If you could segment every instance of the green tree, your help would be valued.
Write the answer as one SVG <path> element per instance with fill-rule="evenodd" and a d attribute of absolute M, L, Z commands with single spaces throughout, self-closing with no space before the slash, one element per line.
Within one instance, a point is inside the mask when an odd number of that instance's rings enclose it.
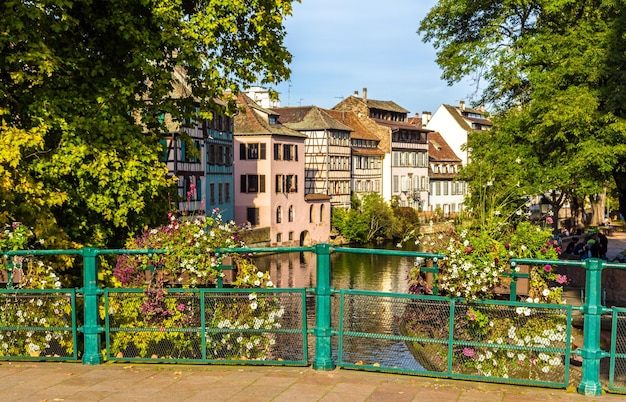
<path fill-rule="evenodd" d="M 167 169 L 159 160 L 162 150 L 159 140 L 168 130 L 162 117 L 166 113 L 176 122 L 211 119 L 210 110 L 224 110 L 215 100 L 252 83 L 276 83 L 288 77 L 291 57 L 283 44 L 285 33 L 282 19 L 292 13 L 291 0 L 204 1 L 200 0 L 46 0 L 29 2 L 8 0 L 0 3 L 0 142 L 0 221 L 21 221 L 34 228 L 38 237 L 45 237 L 49 246 L 64 247 L 73 243 L 106 246 L 121 245 L 130 233 L 138 233 L 145 225 L 155 225 L 168 207 L 168 193 L 173 182 L 166 177 Z"/>
<path fill-rule="evenodd" d="M 500 135 L 509 130 L 508 136 L 524 163 L 535 175 L 525 175 L 524 183 L 537 192 L 550 191 L 552 206 L 558 206 L 565 196 L 599 200 L 612 180 L 616 182 L 621 201 L 626 201 L 625 187 L 620 189 L 626 156 L 626 127 L 624 123 L 624 86 L 621 82 L 625 61 L 623 57 L 624 10 L 624 2 L 599 1 L 583 2 L 547 0 L 543 1 L 457 1 L 441 0 L 421 23 L 420 30 L 426 41 L 432 41 L 438 50 L 438 62 L 444 71 L 443 75 L 451 84 L 468 75 L 487 85 L 478 103 L 491 103 L 501 119 L 496 121 L 501 127 L 495 129 Z M 493 142 L 484 146 L 497 146 L 499 140 L 492 136 Z M 626 202 L 620 202 L 620 210 L 626 210 Z M 469 146 L 475 156 L 475 144 Z"/>
<path fill-rule="evenodd" d="M 378 193 L 368 193 L 360 199 L 353 197 L 351 210 L 347 210 L 340 208 L 333 209 L 332 222 L 333 226 L 337 229 L 346 240 L 353 242 L 367 243 L 379 239 L 390 239 L 400 235 L 400 227 L 397 219 L 394 215 L 392 209 Z"/>

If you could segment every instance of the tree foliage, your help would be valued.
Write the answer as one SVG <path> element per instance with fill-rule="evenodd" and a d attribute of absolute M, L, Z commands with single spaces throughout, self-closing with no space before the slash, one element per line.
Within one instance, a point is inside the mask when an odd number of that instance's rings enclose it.
<path fill-rule="evenodd" d="M 291 56 L 284 46 L 283 18 L 291 14 L 291 0 L 52 0 L 29 1 L 8 0 L 0 3 L 0 142 L 0 221 L 22 221 L 31 226 L 52 245 L 63 246 L 73 242 L 97 245 L 120 245 L 129 234 L 164 219 L 172 180 L 166 177 L 167 169 L 159 160 L 162 150 L 159 140 L 168 130 L 161 117 L 166 113 L 175 122 L 212 118 L 209 111 L 221 108 L 213 99 L 253 83 L 276 83 L 288 77 Z"/>
<path fill-rule="evenodd" d="M 510 139 L 508 144 L 523 161 L 523 168 L 534 173 L 525 175 L 524 183 L 537 192 L 552 191 L 554 195 L 565 194 L 571 197 L 594 197 L 615 181 L 622 200 L 620 209 L 626 209 L 626 188 L 620 188 L 626 160 L 626 132 L 624 108 L 625 88 L 622 80 L 625 65 L 623 37 L 626 25 L 623 0 L 581 2 L 553 0 L 496 0 L 456 2 L 441 0 L 421 23 L 420 30 L 426 41 L 432 41 L 438 50 L 438 62 L 450 84 L 470 74 L 488 84 L 478 103 L 491 103 L 500 119 L 495 120 L 495 135 L 481 145 L 494 148 L 503 145 L 497 134 Z M 473 161 L 478 161 L 477 143 L 470 141 Z"/>
<path fill-rule="evenodd" d="M 353 242 L 367 243 L 379 239 L 391 239 L 395 236 L 400 236 L 398 219 L 394 215 L 392 208 L 384 200 L 378 193 L 368 193 L 360 200 L 354 196 L 352 202 L 352 208 L 349 210 L 338 208 L 333 208 L 332 223 L 346 240 Z"/>

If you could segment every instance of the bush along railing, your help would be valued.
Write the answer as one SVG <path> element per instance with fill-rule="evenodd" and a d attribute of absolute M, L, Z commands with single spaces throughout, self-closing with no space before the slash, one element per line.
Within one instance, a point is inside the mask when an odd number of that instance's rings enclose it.
<path fill-rule="evenodd" d="M 162 338 L 151 338 L 162 346 L 180 338 L 185 340 L 187 312 L 193 312 L 195 333 L 201 337 L 201 351 L 191 345 L 185 353 L 199 353 L 201 359 L 253 364 L 264 359 L 276 364 L 290 364 L 281 357 L 258 354 L 246 357 L 243 349 L 233 353 L 227 352 L 229 342 L 260 347 L 254 350 L 268 350 L 253 339 L 260 334 L 268 342 L 275 341 L 275 336 L 297 334 L 305 356 L 296 364 L 307 364 L 306 339 L 306 318 L 299 317 L 302 329 L 286 329 L 276 325 L 265 327 L 270 317 L 274 320 L 283 314 L 275 295 L 269 296 L 267 316 L 258 316 L 260 293 L 255 293 L 254 286 L 273 288 L 268 278 L 245 264 L 241 264 L 235 281 L 243 285 L 246 301 L 239 306 L 227 305 L 197 309 L 207 302 L 205 289 L 194 290 L 163 269 L 161 256 L 168 256 L 166 249 L 118 250 L 101 250 L 93 247 L 79 250 L 22 250 L 2 252 L 11 277 L 16 276 L 16 263 L 21 264 L 35 256 L 52 255 L 68 255 L 81 256 L 83 260 L 83 288 L 72 290 L 61 288 L 53 273 L 43 269 L 34 259 L 28 265 L 39 268 L 31 271 L 18 267 L 24 275 L 20 282 L 21 289 L 9 282 L 0 292 L 3 302 L 0 315 L 17 317 L 17 321 L 8 318 L 0 321 L 0 345 L 3 358 L 13 357 L 39 359 L 46 357 L 76 359 L 80 354 L 83 364 L 101 364 L 105 357 L 116 358 L 118 353 L 108 355 L 102 351 L 102 333 L 111 329 L 102 326 L 102 320 L 115 319 L 118 339 L 106 340 L 107 349 L 115 343 L 124 360 L 127 353 L 148 356 L 151 346 L 147 344 L 129 345 L 153 332 Z M 380 254 L 414 257 L 430 261 L 428 267 L 433 283 L 428 287 L 436 292 L 439 275 L 438 260 L 445 256 L 438 254 L 385 250 L 334 248 L 328 244 L 319 244 L 312 247 L 274 248 L 217 247 L 208 262 L 218 270 L 213 290 L 220 291 L 221 282 L 217 280 L 224 255 L 272 252 L 311 252 L 316 254 L 316 288 L 305 290 L 315 294 L 315 326 L 310 332 L 315 338 L 315 355 L 311 365 L 317 370 L 335 369 L 331 338 L 339 332 L 331 327 L 331 295 L 335 293 L 330 284 L 330 257 L 333 252 Z M 525 264 L 547 268 L 562 265 L 579 267 L 586 270 L 586 295 L 584 305 L 576 308 L 584 315 L 584 346 L 574 352 L 583 358 L 582 377 L 577 391 L 586 395 L 601 395 L 600 360 L 612 354 L 600 348 L 600 316 L 613 311 L 601 305 L 601 275 L 604 268 L 626 269 L 624 264 L 608 263 L 599 259 L 573 261 L 512 258 L 511 263 L 514 273 L 517 265 Z M 105 292 L 98 284 L 99 261 L 108 255 L 116 255 L 121 274 L 132 272 L 146 278 L 145 270 L 151 272 L 141 299 L 127 302 L 133 307 L 123 310 L 124 298 L 103 304 L 102 296 Z M 481 354 L 489 355 L 491 348 L 485 346 L 494 335 L 493 330 L 484 327 L 495 321 L 488 311 L 474 308 L 470 302 L 463 313 L 466 320 L 467 338 L 456 343 L 462 347 L 457 359 L 467 368 L 483 371 L 479 361 Z M 158 296 L 151 285 L 157 277 L 161 281 L 170 280 L 179 288 L 166 298 L 149 299 L 151 292 Z M 48 285 L 62 301 L 39 298 L 48 289 L 25 289 L 24 283 Z M 75 294 L 83 297 L 82 327 L 77 324 Z M 509 301 L 516 316 L 525 314 L 526 304 Z M 530 336 L 531 329 L 513 329 L 513 337 Z M 520 345 L 501 348 L 505 356 L 518 352 Z M 247 322 L 234 324 L 236 313 L 248 314 Z M 24 309 L 20 309 L 10 298 L 16 295 L 23 297 Z M 13 338 L 17 335 L 25 338 L 11 345 L 5 340 L 9 335 Z M 166 350 L 155 361 L 171 358 L 174 353 Z M 119 283 L 114 293 L 135 289 Z M 83 347 L 78 351 L 77 332 L 83 333 Z M 223 317 L 214 316 L 210 325 L 208 315 L 228 310 Z M 134 320 L 143 322 L 144 328 L 131 330 Z M 226 345 L 217 356 L 210 354 L 211 350 L 222 348 L 216 342 Z M 304 300 L 290 303 L 306 310 Z M 515 286 L 511 286 L 511 300 L 516 299 Z M 560 335 L 542 331 L 562 342 Z M 449 343 L 447 352 L 451 355 L 457 353 Z M 134 331 L 139 338 L 125 337 Z M 541 296 L 549 299 L 551 289 Z M 125 319 L 131 317 L 127 324 L 119 324 Z M 138 264 L 128 265 L 129 258 Z M 135 279 L 124 277 L 129 284 Z M 32 313 L 40 306 L 38 316 Z M 168 338 L 158 333 L 173 334 Z M 512 275 L 514 282 L 520 275 Z M 53 335 L 55 330 L 63 335 Z M 201 272 L 197 278 L 205 278 Z M 65 348 L 65 353 L 56 352 Z"/>

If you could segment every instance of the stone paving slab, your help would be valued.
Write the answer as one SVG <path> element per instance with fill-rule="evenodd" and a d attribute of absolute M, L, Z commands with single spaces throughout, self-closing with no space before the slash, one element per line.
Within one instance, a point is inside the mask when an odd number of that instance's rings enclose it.
<path fill-rule="evenodd" d="M 184 365 L 167 365 L 153 364 L 137 365 L 113 363 L 98 365 L 84 365 L 80 363 L 28 362 L 4 362 L 0 364 L 1 401 L 49 402 L 56 401 L 230 401 L 267 401 L 304 402 L 313 401 L 334 402 L 383 401 L 488 402 L 493 401 L 506 402 L 585 401 L 612 402 L 625 402 L 626 396 L 615 394 L 605 394 L 593 397 L 578 394 L 574 388 L 555 389 L 465 381 L 340 369 L 328 371 L 318 371 L 306 367 Z"/>

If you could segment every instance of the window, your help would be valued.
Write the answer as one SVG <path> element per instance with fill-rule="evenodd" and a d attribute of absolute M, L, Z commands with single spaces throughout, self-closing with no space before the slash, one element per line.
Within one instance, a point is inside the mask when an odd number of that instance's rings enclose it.
<path fill-rule="evenodd" d="M 289 241 L 293 241 L 293 231 L 290 231 L 288 234 L 288 239 Z"/>
<path fill-rule="evenodd" d="M 280 206 L 278 206 L 276 210 L 276 223 L 282 223 L 282 207 Z"/>
<path fill-rule="evenodd" d="M 259 208 L 249 207 L 247 209 L 247 221 L 252 225 L 257 225 L 260 223 L 260 219 Z"/>
<path fill-rule="evenodd" d="M 197 156 L 200 151 L 200 141 L 194 141 L 193 144 L 194 150 L 188 150 L 187 142 L 181 139 L 181 162 L 199 162 Z"/>
<path fill-rule="evenodd" d="M 202 183 L 200 177 L 189 176 L 191 177 L 183 177 L 183 186 L 184 196 L 187 201 L 200 201 L 202 192 L 201 187 Z"/>
<path fill-rule="evenodd" d="M 223 203 L 223 183 L 221 182 L 219 183 L 218 184 L 218 203 L 221 204 Z"/>
<path fill-rule="evenodd" d="M 265 193 L 265 175 L 241 175 L 241 187 L 240 189 L 241 193 Z"/>
<path fill-rule="evenodd" d="M 292 193 L 297 192 L 297 175 L 275 175 L 275 183 L 276 193 L 285 193 L 289 192 Z"/>
<path fill-rule="evenodd" d="M 449 191 L 449 182 L 444 182 L 442 183 L 443 189 L 443 195 L 448 195 Z"/>
<path fill-rule="evenodd" d="M 288 220 L 289 222 L 293 222 L 294 220 L 294 207 L 292 206 L 290 206 L 288 212 Z"/>
<path fill-rule="evenodd" d="M 282 160 L 282 149 L 281 144 L 275 143 L 274 146 L 274 160 Z"/>
<path fill-rule="evenodd" d="M 252 143 L 246 144 L 242 143 L 240 146 L 240 160 L 266 160 L 266 143 Z"/>
<path fill-rule="evenodd" d="M 297 161 L 297 145 L 291 144 L 284 144 L 283 147 L 283 160 L 292 161 Z"/>
<path fill-rule="evenodd" d="M 324 220 L 324 213 L 325 211 L 323 203 L 320 207 L 320 222 L 323 222 Z"/>
<path fill-rule="evenodd" d="M 224 183 L 224 189 L 225 203 L 229 203 L 230 201 L 230 183 Z"/>
<path fill-rule="evenodd" d="M 215 185 L 212 181 L 209 186 L 210 188 L 210 203 L 211 205 L 215 204 Z"/>
<path fill-rule="evenodd" d="M 276 236 L 276 242 L 278 243 L 282 243 L 282 233 L 277 233 Z"/>
<path fill-rule="evenodd" d="M 395 175 L 393 177 L 393 192 L 395 193 L 399 192 L 399 176 Z"/>
<path fill-rule="evenodd" d="M 315 206 L 311 205 L 310 207 L 309 216 L 309 222 L 312 223 L 313 223 L 313 213 L 314 209 L 313 207 Z"/>

